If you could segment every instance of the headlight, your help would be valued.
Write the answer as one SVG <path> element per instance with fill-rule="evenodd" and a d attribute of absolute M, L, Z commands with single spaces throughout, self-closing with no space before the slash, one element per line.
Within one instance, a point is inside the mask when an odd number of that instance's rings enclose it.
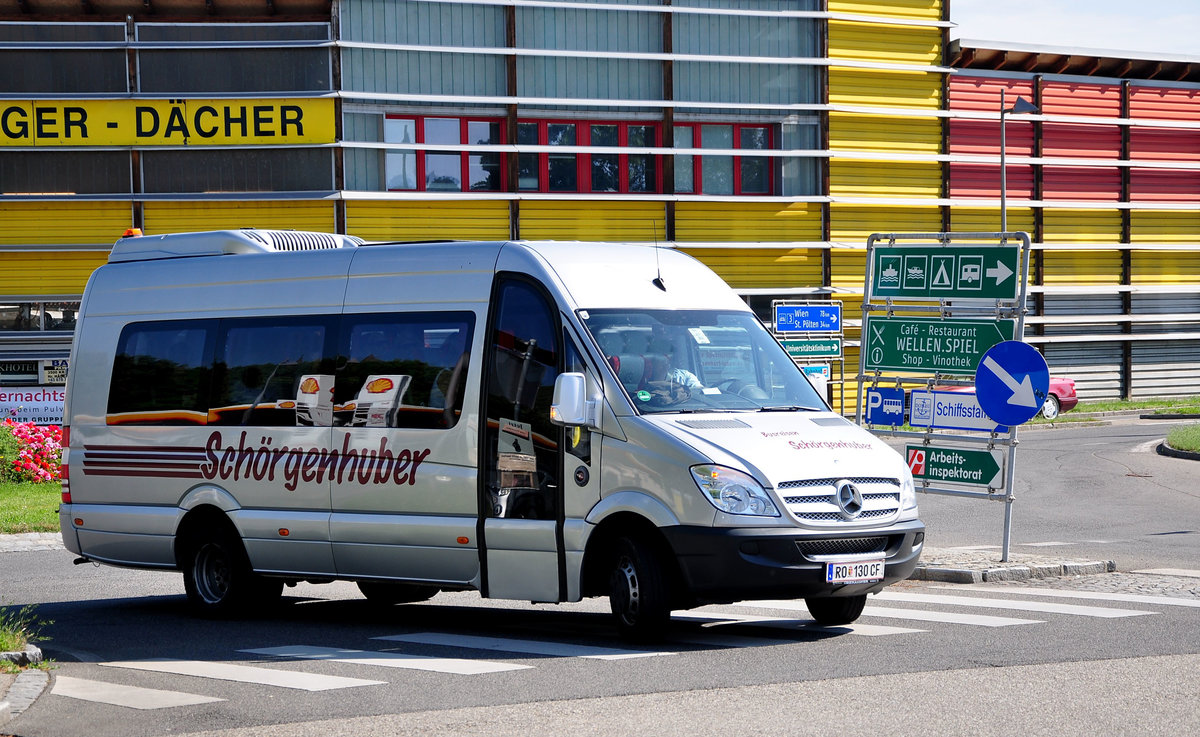
<path fill-rule="evenodd" d="M 900 505 L 902 510 L 916 509 L 917 503 L 914 478 L 909 468 L 905 465 L 902 471 L 900 487 Z"/>
<path fill-rule="evenodd" d="M 776 517 L 780 516 L 777 508 L 762 485 L 749 475 L 733 469 L 716 465 L 698 465 L 690 469 L 694 479 L 707 498 L 717 509 L 731 514 Z"/>

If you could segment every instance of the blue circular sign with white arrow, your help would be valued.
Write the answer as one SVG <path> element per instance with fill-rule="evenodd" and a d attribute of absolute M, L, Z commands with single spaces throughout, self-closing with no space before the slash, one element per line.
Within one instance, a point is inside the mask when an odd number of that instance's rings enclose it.
<path fill-rule="evenodd" d="M 1049 369 L 1041 353 L 1028 344 L 1020 341 L 1004 341 L 993 346 L 983 355 L 975 374 L 976 399 L 984 413 L 999 425 L 1013 426 L 1021 424 L 1031 419 L 1041 410 L 1049 388 Z"/>

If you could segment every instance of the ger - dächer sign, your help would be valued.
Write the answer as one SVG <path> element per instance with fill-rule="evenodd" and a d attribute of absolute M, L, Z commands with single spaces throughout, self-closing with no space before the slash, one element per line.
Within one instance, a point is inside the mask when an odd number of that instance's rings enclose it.
<path fill-rule="evenodd" d="M 995 344 L 1014 338 L 1015 320 L 972 320 L 868 315 L 864 329 L 864 357 L 866 371 L 889 370 L 958 375 L 974 375 L 984 353 Z"/>
<path fill-rule="evenodd" d="M 1006 300 L 1015 299 L 1021 278 L 1019 246 L 975 246 L 926 246 L 879 246 L 873 252 L 871 296 L 920 300 L 935 299 L 973 299 Z"/>

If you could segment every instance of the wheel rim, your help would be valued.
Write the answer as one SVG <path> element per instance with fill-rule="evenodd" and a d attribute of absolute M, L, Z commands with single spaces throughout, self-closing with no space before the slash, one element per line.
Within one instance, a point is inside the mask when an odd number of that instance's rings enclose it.
<path fill-rule="evenodd" d="M 614 580 L 613 591 L 619 614 L 623 622 L 631 625 L 637 622 L 640 607 L 640 590 L 637 571 L 631 560 L 626 556 L 622 556 L 618 561 L 613 574 Z"/>
<path fill-rule="evenodd" d="M 231 581 L 231 569 L 227 558 L 221 549 L 211 544 L 206 544 L 196 554 L 193 576 L 197 592 L 207 604 L 218 604 L 226 598 L 230 589 Z"/>
<path fill-rule="evenodd" d="M 1042 411 L 1043 415 L 1046 419 L 1053 419 L 1057 417 L 1058 413 L 1058 402 L 1052 395 L 1048 395 L 1044 403 Z"/>

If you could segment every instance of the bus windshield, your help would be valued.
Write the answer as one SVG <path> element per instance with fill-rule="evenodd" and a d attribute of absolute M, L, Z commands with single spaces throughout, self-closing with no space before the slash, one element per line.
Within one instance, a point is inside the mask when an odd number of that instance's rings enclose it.
<path fill-rule="evenodd" d="M 581 310 L 579 315 L 635 406 L 643 413 L 735 411 L 826 410 L 827 405 L 782 348 L 750 312 L 703 310 Z"/>

